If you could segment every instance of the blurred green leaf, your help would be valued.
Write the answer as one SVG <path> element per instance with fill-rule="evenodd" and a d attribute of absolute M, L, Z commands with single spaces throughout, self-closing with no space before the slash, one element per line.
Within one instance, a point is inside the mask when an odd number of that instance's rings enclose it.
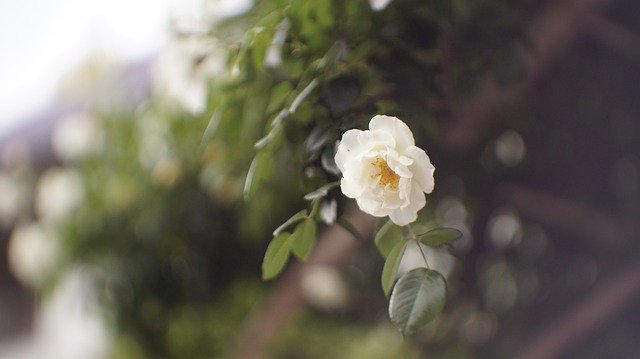
<path fill-rule="evenodd" d="M 277 228 L 274 230 L 273 235 L 276 236 L 281 232 L 290 226 L 308 217 L 308 211 L 305 209 L 298 212 L 291 217 L 281 225 Z"/>
<path fill-rule="evenodd" d="M 280 133 L 281 129 L 282 129 L 282 125 L 285 119 L 290 113 L 287 109 L 282 109 L 276 116 L 272 122 L 270 127 L 270 131 L 263 137 L 254 144 L 254 148 L 257 150 L 261 150 L 271 143 L 273 143 Z"/>
<path fill-rule="evenodd" d="M 309 96 L 318 85 L 318 80 L 314 79 L 295 97 L 289 109 L 290 113 L 295 113 L 295 112 L 303 101 Z"/>
<path fill-rule="evenodd" d="M 381 255 L 386 258 L 394 247 L 403 240 L 403 237 L 401 228 L 394 224 L 391 220 L 387 220 L 378 230 L 375 237 L 374 241 L 377 248 Z"/>
<path fill-rule="evenodd" d="M 279 83 L 273 87 L 267 109 L 267 113 L 271 113 L 276 111 L 280 109 L 285 105 L 285 101 L 292 91 L 293 89 L 289 82 L 284 81 Z"/>
<path fill-rule="evenodd" d="M 314 191 L 309 193 L 304 196 L 304 199 L 310 201 L 327 196 L 330 190 L 340 185 L 340 181 L 335 181 L 337 182 L 332 182 L 322 186 Z"/>
<path fill-rule="evenodd" d="M 268 280 L 274 278 L 280 273 L 286 264 L 289 258 L 291 249 L 291 240 L 290 242 L 291 235 L 287 232 L 282 232 L 273 238 L 268 247 L 263 260 L 262 267 L 262 280 Z"/>
<path fill-rule="evenodd" d="M 446 282 L 443 276 L 439 272 L 423 268 L 417 268 L 407 273 L 400 278 L 395 286 L 389 302 L 389 314 L 392 321 L 405 337 L 412 334 L 417 330 L 423 326 L 434 320 L 444 307 L 446 296 Z"/>
<path fill-rule="evenodd" d="M 405 240 L 400 241 L 390 251 L 383 268 L 381 279 L 382 286 L 384 293 L 388 296 L 392 288 L 396 278 L 398 271 L 399 266 L 406 248 L 409 242 Z"/>
<path fill-rule="evenodd" d="M 295 232 L 291 236 L 292 248 L 295 256 L 302 260 L 306 260 L 311 252 L 315 243 L 317 235 L 317 225 L 314 219 L 308 217 L 304 222 L 300 223 L 296 228 Z"/>
<path fill-rule="evenodd" d="M 462 232 L 456 229 L 452 228 L 436 228 L 425 233 L 417 237 L 421 243 L 431 247 L 440 247 L 440 246 L 453 244 L 456 240 L 462 237 Z"/>
<path fill-rule="evenodd" d="M 321 157 L 321 164 L 323 169 L 330 173 L 334 175 L 339 176 L 341 173 L 335 162 L 335 157 L 337 146 L 333 145 L 327 145 L 323 151 Z"/>
<path fill-rule="evenodd" d="M 319 126 L 313 129 L 305 141 L 305 148 L 307 152 L 312 153 L 319 151 L 323 147 L 336 136 L 331 129 L 324 128 Z"/>
<path fill-rule="evenodd" d="M 273 169 L 273 162 L 274 164 L 273 154 L 267 151 L 260 151 L 254 158 L 247 173 L 243 192 L 246 199 L 250 199 L 254 196 L 262 181 L 270 177 L 270 174 Z"/>

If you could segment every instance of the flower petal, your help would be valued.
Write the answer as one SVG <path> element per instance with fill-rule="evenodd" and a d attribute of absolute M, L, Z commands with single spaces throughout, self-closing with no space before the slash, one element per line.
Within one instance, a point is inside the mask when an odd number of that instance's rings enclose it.
<path fill-rule="evenodd" d="M 426 200 L 425 195 L 419 187 L 414 185 L 412 189 L 410 199 L 407 206 L 403 208 L 399 208 L 393 211 L 389 215 L 390 219 L 397 225 L 402 226 L 407 225 L 417 220 L 417 214 L 419 210 L 423 208 L 426 204 Z"/>
<path fill-rule="evenodd" d="M 376 199 L 370 198 L 366 196 L 361 196 L 356 198 L 356 201 L 361 210 L 367 213 L 377 217 L 382 217 L 388 215 L 388 212 L 382 208 L 382 203 Z"/>
<path fill-rule="evenodd" d="M 355 157 L 358 153 L 360 149 L 360 145 L 358 141 L 358 137 L 359 133 L 364 132 L 361 130 L 353 129 L 347 131 L 343 134 L 342 139 L 339 144 L 336 153 L 335 158 L 335 162 L 341 172 L 345 173 L 345 166 L 346 162 Z"/>
<path fill-rule="evenodd" d="M 356 198 L 362 195 L 363 191 L 364 191 L 364 187 L 359 185 L 355 182 L 350 180 L 345 177 L 344 176 L 341 180 L 341 189 L 344 195 L 350 198 Z"/>
<path fill-rule="evenodd" d="M 414 160 L 413 164 L 408 167 L 413 174 L 413 178 L 420 186 L 425 193 L 430 193 L 434 190 L 435 182 L 434 177 L 435 167 L 431 164 L 430 160 L 425 151 L 415 146 L 412 146 L 406 149 L 406 154 L 413 158 Z"/>
<path fill-rule="evenodd" d="M 397 150 L 398 149 L 403 149 L 407 147 L 415 145 L 414 137 L 413 134 L 407 125 L 402 121 L 395 117 L 383 115 L 376 115 L 371 120 L 369 124 L 370 131 L 379 130 L 388 132 L 395 140 Z"/>

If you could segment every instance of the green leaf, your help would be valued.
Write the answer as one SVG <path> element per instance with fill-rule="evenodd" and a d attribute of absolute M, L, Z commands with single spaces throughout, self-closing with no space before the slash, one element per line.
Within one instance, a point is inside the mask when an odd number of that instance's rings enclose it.
<path fill-rule="evenodd" d="M 440 313 L 444 306 L 446 294 L 446 283 L 444 277 L 438 272 L 424 268 L 417 268 L 407 273 L 400 278 L 395 286 L 390 299 L 389 308 L 389 314 L 392 321 L 405 337 L 412 334 L 418 329 L 432 321 Z"/>
<path fill-rule="evenodd" d="M 380 227 L 377 232 L 374 241 L 377 248 L 381 255 L 386 258 L 389 254 L 389 253 L 398 243 L 402 241 L 403 237 L 401 228 L 396 225 L 389 219 L 385 224 Z"/>
<path fill-rule="evenodd" d="M 321 164 L 322 168 L 328 172 L 337 176 L 340 176 L 341 172 L 337 166 L 335 162 L 335 155 L 337 150 L 337 146 L 333 145 L 327 145 L 323 151 L 321 157 Z"/>
<path fill-rule="evenodd" d="M 293 89 L 289 83 L 285 81 L 277 84 L 273 88 L 270 95 L 269 104 L 267 108 L 267 113 L 272 113 L 282 108 L 284 105 L 287 98 L 291 93 Z"/>
<path fill-rule="evenodd" d="M 340 185 L 340 181 L 335 181 L 337 182 L 332 182 L 322 186 L 314 191 L 309 193 L 304 196 L 304 199 L 310 201 L 327 196 L 330 190 Z"/>
<path fill-rule="evenodd" d="M 249 199 L 254 196 L 260 184 L 265 180 L 269 178 L 273 168 L 274 159 L 272 153 L 265 151 L 260 151 L 254 158 L 251 164 L 246 177 L 243 193 L 244 193 L 245 199 Z"/>
<path fill-rule="evenodd" d="M 387 258 L 383 269 L 381 278 L 382 286 L 384 292 L 387 297 L 390 293 L 396 278 L 401 260 L 409 241 L 403 240 L 397 243 L 389 253 Z"/>
<path fill-rule="evenodd" d="M 282 109 L 278 114 L 271 123 L 269 132 L 263 137 L 254 144 L 254 148 L 257 150 L 261 150 L 278 138 L 281 132 L 283 123 L 286 118 L 291 113 L 286 109 Z"/>
<path fill-rule="evenodd" d="M 282 224 L 274 230 L 273 235 L 276 236 L 281 232 L 290 226 L 308 217 L 308 211 L 305 209 L 300 211 L 295 214 Z"/>
<path fill-rule="evenodd" d="M 262 280 L 268 280 L 274 278 L 281 272 L 289 259 L 291 248 L 290 234 L 286 232 L 283 232 L 273 238 L 268 247 L 263 260 L 262 267 Z"/>
<path fill-rule="evenodd" d="M 463 235 L 459 230 L 452 228 L 436 228 L 418 236 L 419 241 L 424 244 L 431 247 L 439 247 L 445 245 L 449 245 L 453 243 Z"/>
<path fill-rule="evenodd" d="M 295 232 L 291 236 L 292 248 L 295 256 L 302 260 L 306 260 L 311 252 L 315 243 L 317 235 L 317 226 L 315 221 L 311 218 L 307 218 L 304 222 L 300 223 L 296 228 Z"/>
<path fill-rule="evenodd" d="M 295 113 L 298 108 L 303 101 L 310 95 L 317 86 L 318 84 L 318 80 L 314 79 L 295 97 L 292 103 L 289 108 L 289 112 L 294 113 Z"/>

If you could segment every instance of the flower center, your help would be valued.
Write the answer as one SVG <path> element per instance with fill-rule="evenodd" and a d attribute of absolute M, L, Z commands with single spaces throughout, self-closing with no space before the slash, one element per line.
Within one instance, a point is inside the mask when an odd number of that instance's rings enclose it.
<path fill-rule="evenodd" d="M 397 191 L 400 179 L 400 176 L 391 169 L 383 158 L 378 157 L 371 163 L 377 168 L 379 172 L 373 175 L 372 174 L 372 178 L 379 177 L 379 185 L 383 187 L 389 186 L 389 187 Z"/>

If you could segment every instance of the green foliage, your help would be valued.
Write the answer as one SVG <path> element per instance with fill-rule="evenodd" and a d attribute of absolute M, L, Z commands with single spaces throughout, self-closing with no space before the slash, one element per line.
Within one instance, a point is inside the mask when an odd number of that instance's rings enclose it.
<path fill-rule="evenodd" d="M 390 220 L 385 221 L 387 222 L 380 221 L 379 223 L 385 223 L 377 230 L 374 241 L 377 248 L 381 255 L 386 258 L 388 256 L 392 249 L 396 247 L 398 243 L 402 242 L 403 238 L 402 229 L 396 225 Z"/>
<path fill-rule="evenodd" d="M 274 238 L 270 243 L 264 257 L 262 267 L 262 278 L 265 280 L 271 279 L 277 276 L 282 270 L 288 261 L 292 248 L 292 243 L 293 239 L 291 234 L 287 232 L 282 232 L 277 235 Z"/>
<path fill-rule="evenodd" d="M 385 264 L 383 268 L 381 279 L 383 291 L 388 296 L 391 291 L 395 282 L 401 260 L 404 254 L 406 248 L 409 242 L 407 240 L 401 239 L 391 250 L 387 256 Z"/>
<path fill-rule="evenodd" d="M 273 236 L 278 236 L 282 231 L 295 224 L 303 220 L 308 217 L 308 211 L 305 209 L 298 212 L 291 217 L 281 225 L 273 231 Z"/>
<path fill-rule="evenodd" d="M 317 234 L 317 226 L 314 219 L 308 218 L 297 226 L 296 229 L 291 236 L 292 249 L 295 256 L 302 260 L 306 260 L 311 252 L 315 243 Z"/>
<path fill-rule="evenodd" d="M 398 281 L 394 289 L 390 299 L 389 312 L 391 319 L 405 337 L 411 335 L 418 329 L 435 319 L 444 307 L 446 294 L 446 285 L 444 277 L 439 273 L 435 271 L 423 268 L 419 268 L 411 271 L 402 276 Z"/>
<path fill-rule="evenodd" d="M 226 64 L 223 72 L 208 80 L 209 97 L 203 115 L 188 115 L 168 109 L 162 98 L 153 95 L 136 109 L 103 114 L 103 151 L 78 165 L 86 186 L 86 202 L 61 230 L 68 265 L 84 265 L 102 289 L 101 297 L 119 334 L 117 357 L 219 357 L 227 354 L 228 347 L 248 311 L 261 299 L 261 286 L 251 284 L 245 293 L 239 288 L 260 272 L 259 262 L 270 236 L 265 235 L 279 224 L 263 257 L 262 278 L 274 278 L 284 269 L 291 253 L 303 260 L 310 255 L 319 230 L 318 209 L 322 201 L 336 200 L 342 209 L 345 200 L 337 189 L 339 172 L 333 160 L 337 141 L 346 130 L 362 126 L 377 112 L 406 118 L 418 141 L 439 147 L 435 124 L 443 98 L 443 52 L 438 43 L 444 33 L 456 40 L 453 86 L 454 95 L 471 93 L 475 79 L 486 70 L 498 68 L 496 75 L 504 84 L 519 80 L 521 68 L 513 44 L 521 38 L 519 16 L 521 6 L 461 0 L 445 1 L 394 0 L 385 11 L 373 12 L 366 1 L 356 0 L 259 0 L 248 13 L 213 25 L 208 33 L 193 35 L 222 44 Z M 417 349 L 397 340 L 381 350 L 370 343 L 394 340 L 387 331 L 368 327 L 348 328 L 319 324 L 291 335 L 290 344 L 299 357 L 420 357 Z M 444 278 L 423 268 L 406 274 L 395 284 L 390 304 L 392 319 L 406 335 L 436 317 L 444 302 Z M 386 294 L 392 289 L 408 239 L 402 229 L 387 220 L 376 233 L 375 245 L 386 259 L 381 282 Z M 459 234 L 449 229 L 434 229 L 419 238 L 429 247 L 451 244 Z M 304 333 L 314 338 L 327 336 L 316 355 L 305 352 Z M 266 61 L 270 51 L 279 46 L 279 64 Z M 402 298 L 409 298 L 417 311 L 406 312 Z M 361 237 L 343 218 L 336 220 L 357 237 Z M 304 205 L 303 194 L 310 207 L 286 218 Z M 273 40 L 283 35 L 280 45 Z"/>
<path fill-rule="evenodd" d="M 451 245 L 458 239 L 463 235 L 459 230 L 451 228 L 436 228 L 416 237 L 421 243 L 431 247 L 440 247 L 444 245 Z"/>

